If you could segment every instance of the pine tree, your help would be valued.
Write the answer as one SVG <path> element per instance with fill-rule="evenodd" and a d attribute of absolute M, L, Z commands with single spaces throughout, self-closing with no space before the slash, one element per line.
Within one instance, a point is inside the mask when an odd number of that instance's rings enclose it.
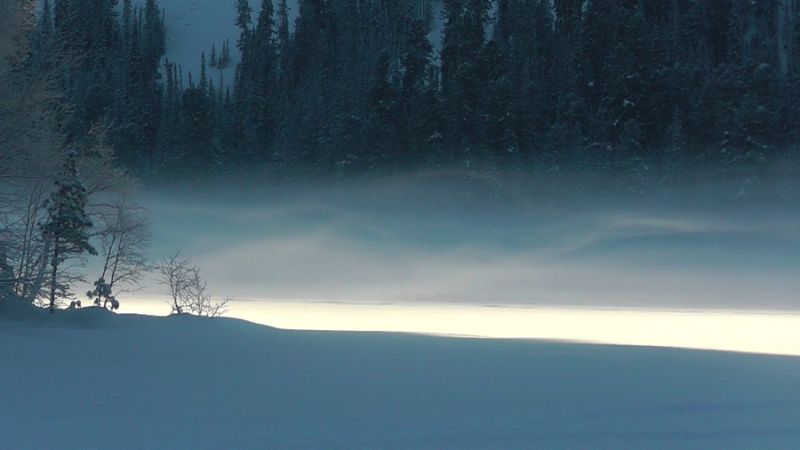
<path fill-rule="evenodd" d="M 571 35 L 577 32 L 579 28 L 580 19 L 583 1 L 579 0 L 554 0 L 554 9 L 556 17 L 556 32 L 563 36 Z"/>
<path fill-rule="evenodd" d="M 287 0 L 279 0 L 277 13 L 278 17 L 278 37 L 281 47 L 285 47 L 288 43 L 289 39 L 289 16 L 288 9 Z"/>
<path fill-rule="evenodd" d="M 49 0 L 45 0 L 43 4 L 37 25 L 36 33 L 32 40 L 32 61 L 38 71 L 44 72 L 50 70 L 53 62 L 55 48 L 53 21 L 51 5 Z"/>
<path fill-rule="evenodd" d="M 263 47 L 272 43 L 274 28 L 274 9 L 271 1 L 264 1 L 259 12 L 255 30 L 255 39 L 257 40 L 257 44 L 265 50 L 269 50 Z"/>
<path fill-rule="evenodd" d="M 247 41 L 251 30 L 252 22 L 251 15 L 252 17 L 252 9 L 248 0 L 236 0 L 236 10 L 237 14 L 235 23 L 240 30 L 240 36 L 237 42 L 237 46 L 241 52 L 244 52 L 247 46 Z"/>
<path fill-rule="evenodd" d="M 370 159 L 375 160 L 385 160 L 395 156 L 394 148 L 397 144 L 399 137 L 397 133 L 397 122 L 400 116 L 397 109 L 398 97 L 396 88 L 390 76 L 388 52 L 383 52 L 380 58 L 372 88 L 369 95 L 370 109 L 370 115 L 369 128 L 372 147 Z"/>
<path fill-rule="evenodd" d="M 89 234 L 92 224 L 86 212 L 87 199 L 85 190 L 78 176 L 77 169 L 77 156 L 76 152 L 71 152 L 66 160 L 61 178 L 56 183 L 56 189 L 46 201 L 47 219 L 41 226 L 43 236 L 49 243 L 50 260 L 49 307 L 51 313 L 55 311 L 57 298 L 68 295 L 69 289 L 69 280 L 65 280 L 62 276 L 62 266 L 68 260 L 86 253 L 93 254 L 98 254 L 89 241 Z"/>
<path fill-rule="evenodd" d="M 230 44 L 228 40 L 223 43 L 222 52 L 220 58 L 219 65 L 219 69 L 227 69 L 230 65 L 231 61 L 230 50 Z"/>
<path fill-rule="evenodd" d="M 678 176 L 679 172 L 683 167 L 685 163 L 685 150 L 688 144 L 680 116 L 676 107 L 674 112 L 672 122 L 666 133 L 666 139 L 664 143 L 664 150 L 662 154 L 659 167 L 660 173 L 660 178 L 664 181 L 672 179 Z"/>
<path fill-rule="evenodd" d="M 145 5 L 144 16 L 144 27 L 146 55 L 149 67 L 156 67 L 161 57 L 165 51 L 165 32 L 159 9 L 155 0 L 147 0 Z"/>
<path fill-rule="evenodd" d="M 468 161 L 474 146 L 479 143 L 480 128 L 479 124 L 480 118 L 479 103 L 484 93 L 485 84 L 481 83 L 480 60 L 485 40 L 484 36 L 490 5 L 489 0 L 447 0 L 444 4 L 445 27 L 441 53 L 441 75 L 444 118 L 446 122 L 446 137 L 453 150 L 458 149 Z"/>
<path fill-rule="evenodd" d="M 124 47 L 128 50 L 132 36 L 132 31 L 133 11 L 132 0 L 124 0 L 123 4 L 122 25 L 122 42 Z"/>
<path fill-rule="evenodd" d="M 208 88 L 209 82 L 208 84 L 207 69 L 207 63 L 205 53 L 202 53 L 201 55 L 200 72 L 199 89 L 204 92 L 208 92 Z"/>
<path fill-rule="evenodd" d="M 53 22 L 56 30 L 60 35 L 60 37 L 67 37 L 70 30 L 70 23 L 74 14 L 75 9 L 73 6 L 73 0 L 55 0 L 53 16 Z"/>
<path fill-rule="evenodd" d="M 431 75 L 433 47 L 427 37 L 429 28 L 423 20 L 415 19 L 411 24 L 407 33 L 402 54 L 400 58 L 402 69 L 401 95 L 399 99 L 400 143 L 407 153 L 403 159 L 406 164 L 413 164 L 414 160 L 419 160 L 428 156 L 429 139 L 434 131 L 431 127 L 431 106 L 426 97 L 431 89 L 437 88 Z"/>
<path fill-rule="evenodd" d="M 485 144 L 492 154 L 486 155 L 499 162 L 518 150 L 518 144 L 514 129 L 514 124 L 512 118 L 512 103 L 513 95 L 512 82 L 508 73 L 509 68 L 504 62 L 501 47 L 496 41 L 490 41 L 484 48 L 481 62 L 482 66 L 482 71 L 486 81 L 486 94 L 483 98 L 481 109 L 486 112 L 483 124 Z"/>

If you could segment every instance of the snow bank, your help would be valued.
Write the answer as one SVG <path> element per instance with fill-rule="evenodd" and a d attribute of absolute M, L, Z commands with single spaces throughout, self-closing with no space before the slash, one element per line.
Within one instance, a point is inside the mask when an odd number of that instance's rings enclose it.
<path fill-rule="evenodd" d="M 235 2 L 221 2 L 217 0 L 159 0 L 159 5 L 165 12 L 165 24 L 167 29 L 166 58 L 182 67 L 185 83 L 189 72 L 193 73 L 196 80 L 199 73 L 201 53 L 205 53 L 209 59 L 212 46 L 216 46 L 217 52 L 221 51 L 221 44 L 227 40 L 231 48 L 232 63 L 228 69 L 222 70 L 208 68 L 210 80 L 216 84 L 223 76 L 225 85 L 231 85 L 235 75 L 235 66 L 239 61 L 239 54 L 235 46 L 241 32 L 235 24 L 236 14 Z M 296 0 L 288 1 L 292 29 L 297 16 L 298 6 Z M 254 21 L 261 7 L 261 1 L 251 1 Z M 134 0 L 134 5 L 143 7 L 146 0 Z"/>
<path fill-rule="evenodd" d="M 568 344 L 530 341 L 468 340 L 400 334 L 307 332 L 284 331 L 231 319 L 212 320 L 186 317 L 119 316 L 91 308 L 21 321 L 0 321 L 0 449 L 78 448 L 83 449 L 359 448 L 791 448 L 800 440 L 800 392 L 797 388 L 799 359 L 727 353 Z"/>

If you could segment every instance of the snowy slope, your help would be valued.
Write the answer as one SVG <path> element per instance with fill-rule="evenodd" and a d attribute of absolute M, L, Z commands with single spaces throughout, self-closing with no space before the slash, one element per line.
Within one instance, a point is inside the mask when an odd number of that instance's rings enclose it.
<path fill-rule="evenodd" d="M 0 449 L 79 449 L 373 448 L 795 448 L 800 441 L 800 390 L 796 389 L 799 359 L 735 354 L 519 341 L 462 340 L 411 335 L 305 332 L 283 331 L 228 319 L 210 321 L 187 317 L 112 316 L 100 310 L 85 310 L 24 322 L 0 321 Z"/>
<path fill-rule="evenodd" d="M 209 76 L 216 84 L 221 74 L 227 82 L 233 81 L 233 69 L 238 61 L 238 53 L 234 47 L 239 33 L 235 25 L 235 10 L 233 1 L 205 0 L 159 0 L 159 6 L 165 11 L 165 23 L 167 30 L 166 59 L 181 66 L 185 78 L 191 71 L 196 77 L 199 73 L 201 53 L 205 52 L 208 58 L 213 44 L 220 51 L 222 43 L 228 39 L 232 52 L 232 68 L 222 71 L 211 69 Z M 138 0 L 133 3 L 142 7 L 146 0 Z"/>
<path fill-rule="evenodd" d="M 167 29 L 167 41 L 166 58 L 182 66 L 185 78 L 191 72 L 197 75 L 199 71 L 200 55 L 204 52 L 209 56 L 212 45 L 216 45 L 218 52 L 225 39 L 230 42 L 232 53 L 232 67 L 224 71 L 210 69 L 210 78 L 216 82 L 222 74 L 226 83 L 232 82 L 234 74 L 233 68 L 238 61 L 238 52 L 234 47 L 240 32 L 235 25 L 235 2 L 231 0 L 159 0 L 159 5 L 165 12 L 165 22 Z M 434 1 L 433 11 L 434 23 L 429 37 L 437 50 L 441 42 L 441 5 Z M 291 29 L 298 13 L 297 0 L 288 0 Z M 260 0 L 250 0 L 254 12 L 252 17 L 256 18 L 261 4 Z M 135 0 L 134 4 L 142 7 L 146 0 Z"/>

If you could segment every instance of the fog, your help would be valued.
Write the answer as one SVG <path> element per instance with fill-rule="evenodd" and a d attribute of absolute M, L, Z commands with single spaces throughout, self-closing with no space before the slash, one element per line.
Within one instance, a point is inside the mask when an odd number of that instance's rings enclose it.
<path fill-rule="evenodd" d="M 769 196 L 744 195 L 737 189 L 692 186 L 668 190 L 668 195 L 646 191 L 609 191 L 594 183 L 570 190 L 557 186 L 566 180 L 530 180 L 465 172 L 429 172 L 356 182 L 302 183 L 254 189 L 228 185 L 228 189 L 149 189 L 144 200 L 152 215 L 154 240 L 151 252 L 155 259 L 179 250 L 202 268 L 214 294 L 250 301 L 315 301 L 402 305 L 451 304 L 502 306 L 573 306 L 607 308 L 647 308 L 689 310 L 796 310 L 800 304 L 800 212 L 796 201 L 771 201 Z M 160 295 L 163 288 L 150 280 L 139 296 Z"/>

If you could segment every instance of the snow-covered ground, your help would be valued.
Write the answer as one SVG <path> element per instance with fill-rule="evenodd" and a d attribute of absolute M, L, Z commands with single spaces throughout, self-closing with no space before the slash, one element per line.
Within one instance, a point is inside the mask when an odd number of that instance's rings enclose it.
<path fill-rule="evenodd" d="M 284 331 L 231 319 L 206 320 L 188 317 L 115 316 L 93 308 L 25 321 L 0 321 L 0 449 L 85 449 L 380 448 L 590 448 L 595 449 L 650 448 L 796 448 L 800 441 L 800 359 L 731 353 L 522 341 L 460 339 L 401 334 Z"/>

